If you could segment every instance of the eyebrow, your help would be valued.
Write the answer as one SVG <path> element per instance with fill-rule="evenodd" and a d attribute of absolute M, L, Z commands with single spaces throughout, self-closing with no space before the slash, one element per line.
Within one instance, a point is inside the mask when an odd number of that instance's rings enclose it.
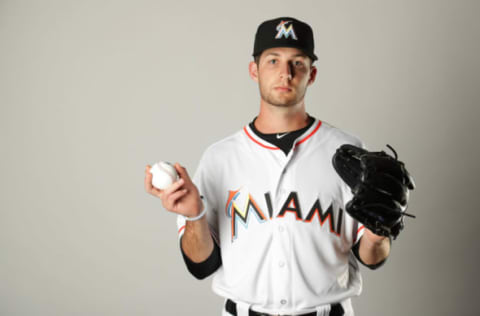
<path fill-rule="evenodd" d="M 309 57 L 305 54 L 299 53 L 292 56 L 293 57 Z M 269 53 L 266 56 L 266 57 L 271 55 L 275 56 L 279 57 L 277 56 L 281 56 L 280 54 L 273 52 Z"/>

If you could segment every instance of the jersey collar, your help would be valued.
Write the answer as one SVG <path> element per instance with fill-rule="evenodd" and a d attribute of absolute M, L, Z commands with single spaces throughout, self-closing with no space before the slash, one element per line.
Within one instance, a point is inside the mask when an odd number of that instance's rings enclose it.
<path fill-rule="evenodd" d="M 245 133 L 249 140 L 262 147 L 269 150 L 280 150 L 280 148 L 268 142 L 261 138 L 250 128 L 248 123 L 243 129 L 244 133 Z M 302 135 L 300 135 L 294 143 L 295 149 L 301 144 L 305 142 L 315 134 L 319 129 L 323 122 L 315 118 L 315 120 L 311 127 L 305 131 Z"/>

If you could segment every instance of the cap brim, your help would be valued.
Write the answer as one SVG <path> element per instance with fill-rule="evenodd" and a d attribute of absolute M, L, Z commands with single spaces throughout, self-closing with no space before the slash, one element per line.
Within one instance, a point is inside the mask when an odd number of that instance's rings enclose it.
<path fill-rule="evenodd" d="M 255 58 L 256 57 L 260 55 L 261 55 L 261 53 L 267 49 L 279 47 L 290 47 L 297 48 L 299 47 L 291 46 L 279 45 L 277 46 L 273 46 L 257 52 L 253 52 L 252 56 Z M 311 53 L 311 54 L 303 50 L 302 50 L 305 54 L 307 56 L 314 61 L 318 60 L 318 57 L 313 53 Z"/>

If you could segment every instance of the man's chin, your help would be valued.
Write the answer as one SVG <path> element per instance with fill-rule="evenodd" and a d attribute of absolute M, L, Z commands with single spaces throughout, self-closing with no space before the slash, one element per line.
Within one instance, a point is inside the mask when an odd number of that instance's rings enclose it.
<path fill-rule="evenodd" d="M 283 107 L 287 108 L 288 107 L 292 107 L 298 104 L 298 100 L 294 100 L 290 99 L 286 100 L 284 99 L 282 100 L 272 100 L 272 102 L 268 102 L 272 105 L 278 107 Z"/>
<path fill-rule="evenodd" d="M 264 100 L 266 101 L 273 106 L 280 107 L 290 107 L 295 105 L 299 102 L 293 98 L 268 98 Z"/>
<path fill-rule="evenodd" d="M 290 95 L 285 94 L 281 95 L 270 94 L 268 95 L 261 95 L 263 100 L 267 103 L 273 106 L 278 107 L 285 108 L 292 107 L 298 104 L 301 100 L 302 99 L 297 98 L 297 94 L 288 94 Z"/>

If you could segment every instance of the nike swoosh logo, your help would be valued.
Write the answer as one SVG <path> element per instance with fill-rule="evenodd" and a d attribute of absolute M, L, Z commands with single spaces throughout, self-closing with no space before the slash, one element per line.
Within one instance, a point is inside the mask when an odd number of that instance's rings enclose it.
<path fill-rule="evenodd" d="M 288 134 L 290 133 L 288 132 L 281 134 L 277 134 L 276 137 L 277 139 L 281 139 L 282 138 Z"/>

